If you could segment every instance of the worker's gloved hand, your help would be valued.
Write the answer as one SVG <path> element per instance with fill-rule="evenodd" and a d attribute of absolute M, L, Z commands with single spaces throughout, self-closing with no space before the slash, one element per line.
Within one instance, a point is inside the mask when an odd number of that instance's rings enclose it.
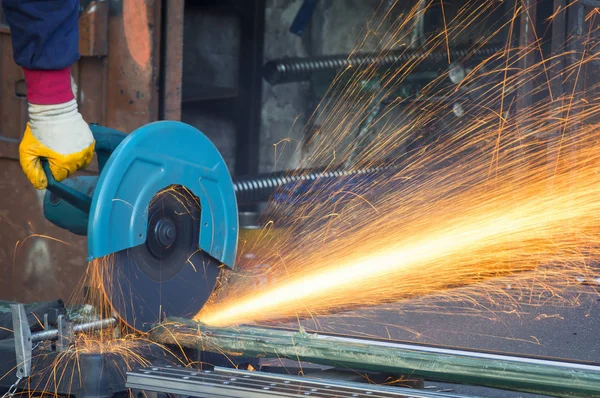
<path fill-rule="evenodd" d="M 91 130 L 78 111 L 77 103 L 73 95 L 70 72 L 65 76 L 43 76 L 49 71 L 38 71 L 26 73 L 26 78 L 28 87 L 29 113 L 29 120 L 19 148 L 20 160 L 21 165 L 27 177 L 36 189 L 45 189 L 47 185 L 47 178 L 42 168 L 41 158 L 46 158 L 49 163 L 50 169 L 56 181 L 61 181 L 79 169 L 87 167 L 93 158 L 95 142 Z"/>

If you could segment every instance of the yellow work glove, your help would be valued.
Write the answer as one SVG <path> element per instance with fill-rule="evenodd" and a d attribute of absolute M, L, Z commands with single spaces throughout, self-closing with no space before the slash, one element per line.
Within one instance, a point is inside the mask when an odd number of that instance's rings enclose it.
<path fill-rule="evenodd" d="M 48 160 L 51 172 L 57 181 L 62 181 L 77 170 L 87 167 L 93 158 L 95 142 L 91 130 L 78 111 L 77 103 L 74 99 L 65 103 L 53 105 L 41 105 L 29 104 L 29 120 L 22 140 L 19 147 L 20 163 L 27 177 L 34 187 L 40 190 L 45 189 L 47 185 L 47 179 L 42 167 L 40 157 Z"/>

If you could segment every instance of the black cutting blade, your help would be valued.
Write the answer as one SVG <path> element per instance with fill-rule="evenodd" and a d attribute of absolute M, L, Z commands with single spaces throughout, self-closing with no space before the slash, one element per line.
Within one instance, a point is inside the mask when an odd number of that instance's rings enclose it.
<path fill-rule="evenodd" d="M 166 316 L 191 318 L 199 312 L 214 289 L 220 270 L 220 262 L 198 248 L 199 237 L 200 207 L 198 199 L 183 187 L 169 187 L 156 195 L 151 202 L 148 211 L 148 226 L 145 244 L 115 253 L 113 259 L 110 272 L 103 272 L 103 281 L 106 294 L 113 308 L 125 323 L 139 331 L 148 331 L 151 326 L 161 320 Z"/>

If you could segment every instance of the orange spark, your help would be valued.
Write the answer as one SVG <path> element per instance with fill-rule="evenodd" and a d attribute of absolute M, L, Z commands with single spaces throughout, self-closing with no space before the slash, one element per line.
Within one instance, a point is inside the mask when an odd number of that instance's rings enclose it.
<path fill-rule="evenodd" d="M 350 138 L 372 106 L 383 98 L 390 98 L 388 108 L 377 122 L 382 127 L 376 138 L 356 159 L 357 168 L 393 161 L 401 165 L 395 172 L 368 184 L 370 195 L 353 191 L 361 186 L 336 189 L 325 201 L 319 192 L 308 193 L 316 198 L 290 207 L 279 203 L 269 210 L 293 219 L 284 236 L 273 239 L 274 227 L 262 244 L 255 267 L 237 271 L 195 318 L 212 325 L 227 325 L 281 319 L 308 317 L 436 293 L 451 299 L 460 286 L 474 286 L 461 292 L 476 304 L 483 299 L 512 300 L 500 289 L 491 294 L 489 290 L 498 277 L 508 277 L 532 302 L 548 300 L 546 293 L 559 297 L 562 289 L 575 283 L 575 275 L 591 276 L 598 271 L 589 265 L 600 258 L 600 201 L 600 147 L 600 126 L 594 117 L 600 109 L 598 83 L 586 87 L 585 96 L 575 91 L 581 72 L 594 58 L 584 49 L 579 58 L 558 75 L 546 67 L 553 57 L 527 65 L 526 71 L 518 68 L 525 57 L 540 51 L 540 43 L 514 49 L 508 42 L 502 51 L 474 64 L 457 87 L 447 87 L 447 74 L 440 75 L 423 88 L 416 99 L 453 93 L 451 101 L 468 103 L 468 117 L 447 120 L 448 106 L 442 102 L 411 102 L 395 96 L 396 90 L 423 59 L 408 62 L 380 75 L 374 67 L 343 71 L 335 81 L 318 113 L 326 139 L 312 138 L 311 164 L 331 165 L 343 163 L 356 147 Z M 428 39 L 425 51 L 443 48 L 448 41 L 454 42 L 463 30 L 487 23 L 481 14 L 499 5 L 467 2 L 444 28 L 444 35 Z M 427 129 L 443 118 L 451 133 L 410 153 L 401 153 L 402 146 L 424 136 Z M 545 94 L 548 99 L 527 109 L 515 109 L 515 94 L 533 79 L 542 80 L 525 95 Z M 576 81 L 570 95 L 554 98 L 545 93 L 554 83 L 570 78 Z M 505 20 L 489 28 L 496 34 L 509 27 L 509 39 L 515 20 L 527 10 L 517 6 Z M 392 43 L 403 42 L 405 21 L 392 21 Z M 368 96 L 362 89 L 364 80 L 378 78 L 382 89 Z M 344 203 L 331 199 L 344 196 Z M 258 283 L 268 273 L 267 283 Z M 402 105 L 402 112 L 390 112 Z"/>

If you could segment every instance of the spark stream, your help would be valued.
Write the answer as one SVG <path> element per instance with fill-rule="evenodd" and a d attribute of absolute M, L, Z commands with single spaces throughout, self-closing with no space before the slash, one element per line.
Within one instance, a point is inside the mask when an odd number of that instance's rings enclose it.
<path fill-rule="evenodd" d="M 448 103 L 392 100 L 375 122 L 381 127 L 377 139 L 363 146 L 358 157 L 353 134 L 371 108 L 380 104 L 381 98 L 393 98 L 394 90 L 415 67 L 417 62 L 380 74 L 370 69 L 343 71 L 329 90 L 336 99 L 324 102 L 318 110 L 327 139 L 309 141 L 314 153 L 307 159 L 313 164 L 339 164 L 352 155 L 355 167 L 366 167 L 395 156 L 402 166 L 395 175 L 369 182 L 367 186 L 335 187 L 326 200 L 313 191 L 316 200 L 287 209 L 295 221 L 287 234 L 277 239 L 269 232 L 253 249 L 259 256 L 254 266 L 231 275 L 217 295 L 195 318 L 212 325 L 226 325 L 318 315 L 418 296 L 448 292 L 452 288 L 486 282 L 483 289 L 468 289 L 474 302 L 486 295 L 492 281 L 499 276 L 525 280 L 532 298 L 543 293 L 558 295 L 578 277 L 594 277 L 598 271 L 591 264 L 599 259 L 600 227 L 600 126 L 594 117 L 600 109 L 600 91 L 597 84 L 559 96 L 553 87 L 567 79 L 575 81 L 594 58 L 593 51 L 571 54 L 572 62 L 558 74 L 552 68 L 555 59 L 544 59 L 523 69 L 523 58 L 539 51 L 537 42 L 528 47 L 510 48 L 510 36 L 504 50 L 470 67 L 464 80 L 448 90 L 446 74 L 427 85 L 418 96 L 425 98 L 442 94 L 451 96 L 452 102 L 469 104 L 467 117 L 450 119 Z M 425 47 L 436 49 L 466 29 L 479 29 L 486 24 L 481 12 L 487 7 L 468 1 L 437 37 L 432 37 Z M 449 125 L 450 134 L 409 153 L 398 150 L 442 119 Z M 387 23 L 392 26 L 383 37 L 381 47 L 386 49 L 408 38 L 403 32 L 419 9 L 413 9 L 410 15 Z M 529 108 L 515 108 L 520 96 L 541 93 L 548 99 Z M 506 27 L 513 28 L 523 10 L 518 4 L 503 24 L 488 26 L 497 33 Z M 377 77 L 383 87 L 377 93 L 365 96 L 363 81 Z M 532 79 L 544 82 L 526 91 Z M 483 37 L 494 38 L 494 31 Z M 401 105 L 401 112 L 391 112 Z"/>

